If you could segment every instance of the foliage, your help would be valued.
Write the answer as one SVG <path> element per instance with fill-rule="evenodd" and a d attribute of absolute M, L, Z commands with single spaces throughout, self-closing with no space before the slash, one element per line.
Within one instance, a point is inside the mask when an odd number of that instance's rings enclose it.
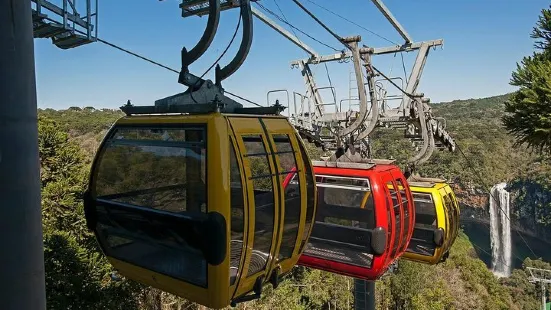
<path fill-rule="evenodd" d="M 384 278 L 378 282 L 377 300 L 381 309 L 395 308 L 400 309 L 519 309 L 514 303 L 513 298 L 508 294 L 507 290 L 500 285 L 498 280 L 476 256 L 473 248 L 465 234 L 460 233 L 450 252 L 450 256 L 446 262 L 432 266 L 416 263 L 400 259 L 397 272 Z"/>
<path fill-rule="evenodd" d="M 100 252 L 90 233 L 86 229 L 81 199 L 86 177 L 84 157 L 76 143 L 69 141 L 68 136 L 54 121 L 41 116 L 38 123 L 39 133 L 39 151 L 41 166 L 42 206 L 44 240 L 47 305 L 51 309 L 135 309 L 139 285 L 125 281 L 115 282 L 109 280 L 109 274 L 112 270 L 111 266 Z"/>
<path fill-rule="evenodd" d="M 536 39 L 535 47 L 539 50 L 532 55 L 525 57 L 512 75 L 510 84 L 519 88 L 505 104 L 505 110 L 508 114 L 502 118 L 505 127 L 515 137 L 517 145 L 524 144 L 541 152 L 551 150 L 551 54 L 550 50 L 551 38 L 550 32 L 551 28 L 551 10 L 543 9 L 536 25 L 533 29 L 531 37 Z"/>
<path fill-rule="evenodd" d="M 113 111 L 96 111 L 73 108 L 65 111 L 41 111 L 40 131 L 43 178 L 44 215 L 49 307 L 53 309 L 106 309 L 202 309 L 198 305 L 155 289 L 145 288 L 132 281 L 115 282 L 110 279 L 111 267 L 103 257 L 84 225 L 80 197 L 97 143 L 119 115 Z M 514 142 L 499 121 L 504 112 L 504 103 L 510 95 L 478 99 L 462 100 L 432 105 L 435 115 L 446 117 L 448 129 L 468 159 L 463 158 L 460 153 L 436 152 L 429 162 L 420 169 L 423 175 L 441 177 L 457 182 L 457 186 L 486 192 L 489 185 L 503 181 L 510 181 L 529 196 L 531 191 L 524 181 L 537 182 L 539 191 L 547 191 L 551 186 L 548 159 L 545 155 L 536 156 L 521 148 L 513 149 Z M 465 235 L 457 239 L 447 263 L 431 266 L 400 260 L 398 271 L 385 277 L 377 282 L 377 300 L 382 309 L 530 309 L 538 302 L 539 294 L 527 280 L 526 271 L 516 269 L 511 278 L 497 280 L 478 257 Z M 297 266 L 275 291 L 268 284 L 260 300 L 239 304 L 237 309 L 353 309 L 353 279 L 346 277 Z M 118 191 L 133 188 L 136 184 L 115 181 L 132 179 L 141 183 L 163 181 L 178 182 L 176 175 L 185 175 L 185 166 L 171 163 L 175 158 L 168 156 L 152 162 L 160 168 L 154 171 L 139 164 L 151 161 L 146 152 L 120 148 L 110 154 L 114 162 L 105 161 L 103 180 L 108 191 Z M 374 136 L 374 148 L 378 158 L 392 156 L 402 165 L 413 152 L 401 132 L 389 130 L 377 130 Z M 320 150 L 305 142 L 309 154 L 315 159 L 321 155 Z M 260 173 L 265 167 L 255 164 L 255 173 Z M 468 194 L 461 197 L 463 203 L 473 195 Z M 541 210 L 548 210 L 546 199 Z M 527 289 L 524 294 L 515 285 Z M 109 182 L 115 182 L 116 186 L 109 187 Z M 138 174 L 141 178 L 127 178 Z"/>
<path fill-rule="evenodd" d="M 525 267 L 529 267 L 545 269 L 551 269 L 551 264 L 538 260 L 532 260 L 528 258 L 523 262 L 524 269 L 518 269 L 513 271 L 510 277 L 502 279 L 501 282 L 506 288 L 510 292 L 511 296 L 515 296 L 515 300 L 521 309 L 539 309 L 541 306 L 541 290 L 533 283 L 529 283 L 530 272 Z M 551 297 L 551 288 L 549 288 L 547 295 Z"/>

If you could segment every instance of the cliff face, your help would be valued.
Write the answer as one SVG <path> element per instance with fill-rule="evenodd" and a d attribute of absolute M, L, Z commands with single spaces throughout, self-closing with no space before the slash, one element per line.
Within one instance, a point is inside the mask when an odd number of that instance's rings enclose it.
<path fill-rule="evenodd" d="M 510 193 L 511 212 L 510 217 L 513 222 L 512 228 L 536 238 L 547 243 L 551 244 L 551 189 L 548 189 L 546 185 L 533 180 L 523 179 L 513 180 L 508 186 L 507 189 Z M 465 188 L 456 184 L 453 187 L 461 207 L 461 220 L 467 222 L 480 222 L 489 223 L 489 194 L 479 189 L 472 187 Z"/>
<path fill-rule="evenodd" d="M 548 184 L 540 182 L 536 180 L 523 179 L 519 179 L 512 182 L 508 187 L 511 194 L 511 201 L 513 208 L 513 212 L 512 216 L 520 226 L 533 232 L 541 239 L 551 243 L 551 191 Z"/>

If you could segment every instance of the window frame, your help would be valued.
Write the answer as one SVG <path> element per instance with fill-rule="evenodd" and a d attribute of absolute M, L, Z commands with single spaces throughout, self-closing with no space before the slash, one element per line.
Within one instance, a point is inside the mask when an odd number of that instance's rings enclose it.
<path fill-rule="evenodd" d="M 194 217 L 194 215 L 188 215 L 190 211 L 184 211 L 177 213 L 154 209 L 132 204 L 127 204 L 109 200 L 103 199 L 97 196 L 97 184 L 99 167 L 104 158 L 108 145 L 113 140 L 118 141 L 114 144 L 118 144 L 123 140 L 136 141 L 129 144 L 153 146 L 163 145 L 169 147 L 181 147 L 187 145 L 194 145 L 198 143 L 194 142 L 187 142 L 181 141 L 177 142 L 171 141 L 167 141 L 153 142 L 158 140 L 118 139 L 114 139 L 115 134 L 120 130 L 136 129 L 140 130 L 147 129 L 200 129 L 203 133 L 201 146 L 202 145 L 205 151 L 204 164 L 204 174 L 205 184 L 208 184 L 209 165 L 208 136 L 208 125 L 206 122 L 188 123 L 164 123 L 156 122 L 139 124 L 133 123 L 125 124 L 125 123 L 113 125 L 106 136 L 102 141 L 99 147 L 100 151 L 93 160 L 91 169 L 89 199 L 96 210 L 98 206 L 102 206 L 107 210 L 109 206 L 117 205 L 121 205 L 126 208 L 134 209 L 144 213 L 150 213 L 174 217 L 182 216 L 187 217 Z M 205 283 L 200 284 L 173 276 L 153 269 L 148 269 L 155 273 L 180 281 L 190 286 L 205 289 L 209 289 L 209 264 L 205 262 L 205 268 L 204 273 Z M 107 249 L 107 243 L 98 230 L 99 221 L 97 223 L 94 231 L 98 239 L 105 241 L 98 244 L 104 253 L 109 253 L 112 251 Z M 205 201 L 206 207 L 205 212 L 201 211 L 201 215 L 207 215 L 209 211 L 209 202 L 208 185 L 205 188 Z M 132 262 L 110 254 L 110 256 L 125 263 L 143 268 L 148 268 L 139 265 L 135 262 Z M 202 258 L 206 261 L 206 256 Z M 140 144 L 139 142 L 145 142 Z"/>
<path fill-rule="evenodd" d="M 288 185 L 294 181 L 299 190 L 299 209 L 298 218 L 296 224 L 296 232 L 292 249 L 289 255 L 285 257 L 281 257 L 282 244 L 280 243 L 275 259 L 276 263 L 281 263 L 293 257 L 299 245 L 297 247 L 301 225 L 301 220 L 303 216 L 302 207 L 302 196 L 303 192 L 300 177 L 296 178 L 300 174 L 301 170 L 298 164 L 298 160 L 297 156 L 300 151 L 294 147 L 291 133 L 283 132 L 278 132 L 269 134 L 270 142 L 273 142 L 273 146 L 274 148 L 272 153 L 279 177 L 280 186 L 282 198 L 280 203 L 283 207 L 283 217 L 281 220 L 281 241 L 283 241 L 286 232 L 285 225 L 287 218 L 287 189 L 284 185 L 285 179 L 290 175 L 292 175 Z M 294 162 L 294 170 L 285 170 L 282 163 L 280 154 L 292 154 Z M 278 149 L 278 143 L 283 143 L 281 142 L 288 144 L 287 145 L 291 150 L 282 151 Z M 277 141 L 280 139 L 286 139 L 286 141 Z"/>

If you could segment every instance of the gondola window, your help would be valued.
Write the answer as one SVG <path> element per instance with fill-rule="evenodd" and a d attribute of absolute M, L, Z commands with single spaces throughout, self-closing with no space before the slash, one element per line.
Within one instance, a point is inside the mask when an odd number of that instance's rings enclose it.
<path fill-rule="evenodd" d="M 284 219 L 282 240 L 278 256 L 278 260 L 288 259 L 292 256 L 298 234 L 301 211 L 300 180 L 295 177 L 291 183 L 284 189 Z M 280 164 L 280 181 L 283 182 L 288 174 L 292 173 L 296 176 L 297 163 L 295 153 L 288 135 L 275 135 L 273 136 Z"/>
<path fill-rule="evenodd" d="M 207 287 L 207 264 L 201 248 L 201 235 L 184 225 L 186 219 L 191 217 L 190 212 L 205 214 L 207 209 L 205 129 L 199 127 L 177 128 L 149 127 L 120 127 L 107 140 L 98 165 L 96 180 L 97 226 L 98 237 L 103 240 L 104 250 L 112 257 L 203 287 Z"/>
<path fill-rule="evenodd" d="M 394 257 L 398 249 L 400 243 L 401 229 L 401 224 L 403 220 L 401 214 L 401 205 L 398 198 L 398 194 L 392 181 L 386 182 L 391 195 L 395 219 L 394 223 L 395 229 L 394 239 L 394 243 L 391 256 Z"/>
<path fill-rule="evenodd" d="M 416 223 L 411 241 L 408 246 L 408 251 L 419 254 L 433 256 L 436 246 L 433 241 L 433 234 L 437 227 L 437 219 L 435 205 L 431 194 L 419 193 L 413 193 L 414 200 L 416 211 Z"/>
<path fill-rule="evenodd" d="M 244 203 L 243 190 L 240 170 L 237 162 L 234 145 L 230 142 L 230 177 L 231 197 L 230 201 L 231 205 L 231 235 L 230 258 L 230 285 L 234 285 L 239 269 L 240 261 L 242 253 L 244 233 Z"/>
<path fill-rule="evenodd" d="M 306 243 L 309 234 L 312 228 L 312 224 L 314 212 L 315 204 L 315 182 L 313 174 L 311 168 L 311 164 L 307 153 L 302 145 L 299 145 L 301 156 L 305 170 L 304 172 L 305 176 L 307 193 L 306 194 L 306 219 L 302 237 L 301 245 L 299 251 L 302 252 Z"/>
<path fill-rule="evenodd" d="M 255 227 L 253 247 L 253 252 L 247 275 L 251 276 L 265 268 L 269 257 L 272 243 L 272 237 L 274 229 L 274 210 L 274 190 L 270 166 L 267 149 L 260 134 L 252 136 L 243 136 L 246 152 L 245 160 L 248 164 L 251 170 L 254 193 L 255 219 Z"/>

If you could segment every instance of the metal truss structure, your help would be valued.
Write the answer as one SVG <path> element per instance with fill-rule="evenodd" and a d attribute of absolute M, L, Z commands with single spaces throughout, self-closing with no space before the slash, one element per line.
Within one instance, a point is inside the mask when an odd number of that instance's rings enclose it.
<path fill-rule="evenodd" d="M 527 267 L 528 272 L 529 270 L 530 276 L 529 281 L 532 283 L 540 283 L 542 299 L 542 310 L 546 310 L 546 285 L 551 285 L 551 270 L 547 269 L 541 269 L 537 268 Z"/>
<path fill-rule="evenodd" d="M 32 0 L 32 6 L 33 32 L 35 38 L 50 38 L 53 44 L 62 49 L 69 49 L 93 42 L 97 41 L 98 0 L 93 1 L 89 0 L 82 0 L 77 3 L 77 0 Z"/>
<path fill-rule="evenodd" d="M 435 149 L 455 150 L 455 142 L 446 129 L 445 120 L 434 116 L 429 105 L 430 99 L 418 92 L 418 86 L 430 49 L 443 45 L 443 39 L 418 42 L 414 41 L 381 0 L 371 0 L 405 41 L 402 45 L 379 47 L 360 46 L 361 36 L 343 38 L 333 32 L 297 1 L 292 0 L 346 47 L 342 52 L 329 55 L 321 55 L 302 41 L 252 6 L 251 11 L 253 15 L 307 53 L 309 58 L 291 61 L 292 68 L 299 68 L 305 81 L 306 93 L 292 92 L 292 99 L 287 102 L 289 119 L 304 138 L 329 151 L 336 152 L 335 160 L 341 154 L 348 152 L 347 158 L 362 162 L 371 160 L 369 136 L 376 127 L 392 128 L 404 130 L 404 136 L 412 140 L 419 152 L 408 161 L 417 166 L 429 159 Z M 342 62 L 353 61 L 358 96 L 337 100 L 334 87 L 318 87 L 310 66 L 335 61 Z M 395 81 L 401 78 L 388 77 L 373 65 L 373 58 L 378 55 L 401 53 L 417 51 L 417 56 L 406 85 L 398 85 Z M 180 6 L 183 17 L 207 14 L 209 5 L 206 0 L 183 0 Z M 221 3 L 222 10 L 240 6 L 240 0 L 226 0 Z M 401 95 L 389 95 L 389 91 L 383 85 L 382 81 L 387 81 L 401 92 Z M 333 97 L 332 102 L 323 102 L 321 92 L 331 90 Z M 268 105 L 272 94 L 280 92 L 290 97 L 288 90 L 275 90 L 268 92 Z M 389 102 L 400 100 L 399 107 L 389 108 Z"/>

